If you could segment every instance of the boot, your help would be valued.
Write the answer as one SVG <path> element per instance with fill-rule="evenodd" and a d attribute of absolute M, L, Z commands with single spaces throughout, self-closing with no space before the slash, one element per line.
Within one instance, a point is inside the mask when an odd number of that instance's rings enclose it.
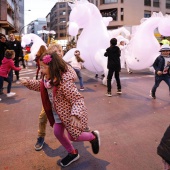
<path fill-rule="evenodd" d="M 36 80 L 38 80 L 38 75 L 36 75 Z"/>

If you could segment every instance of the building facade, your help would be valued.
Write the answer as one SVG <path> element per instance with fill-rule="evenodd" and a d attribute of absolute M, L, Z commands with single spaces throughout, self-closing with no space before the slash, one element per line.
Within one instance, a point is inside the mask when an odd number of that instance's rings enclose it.
<path fill-rule="evenodd" d="M 24 0 L 0 0 L 0 33 L 7 35 L 11 32 L 16 33 L 18 33 L 20 29 L 24 24 Z"/>
<path fill-rule="evenodd" d="M 142 18 L 147 18 L 151 16 L 153 12 L 159 12 L 161 11 L 164 15 L 166 14 L 170 14 L 170 0 L 98 0 L 98 7 L 103 17 L 112 17 L 113 19 L 113 21 L 109 23 L 108 29 L 113 29 L 124 26 L 130 29 L 135 25 L 139 25 Z"/>

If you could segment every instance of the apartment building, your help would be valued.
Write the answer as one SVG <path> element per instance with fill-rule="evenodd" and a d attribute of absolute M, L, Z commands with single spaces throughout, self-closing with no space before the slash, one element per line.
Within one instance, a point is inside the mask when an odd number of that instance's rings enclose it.
<path fill-rule="evenodd" d="M 11 32 L 17 33 L 24 24 L 24 0 L 0 0 L 0 33 L 7 35 Z"/>
<path fill-rule="evenodd" d="M 108 29 L 114 29 L 119 27 L 124 26 L 130 29 L 131 31 L 132 26 L 141 24 L 140 23 L 140 20 L 145 17 L 146 18 L 151 16 L 153 12 L 159 12 L 161 11 L 164 15 L 166 14 L 170 14 L 170 0 L 98 0 L 98 7 L 103 17 L 112 17 L 113 19 L 113 21 L 109 23 Z"/>
<path fill-rule="evenodd" d="M 56 31 L 56 37 L 54 37 L 58 40 L 66 40 L 68 35 L 67 32 L 67 24 L 69 20 L 69 15 L 71 11 L 71 9 L 68 4 L 67 2 L 57 2 L 51 10 L 50 15 L 50 30 L 52 30 Z"/>

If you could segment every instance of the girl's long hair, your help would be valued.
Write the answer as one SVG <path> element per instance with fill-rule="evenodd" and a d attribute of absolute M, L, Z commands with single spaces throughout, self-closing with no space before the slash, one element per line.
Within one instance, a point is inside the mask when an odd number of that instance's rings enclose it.
<path fill-rule="evenodd" d="M 79 56 L 75 55 L 77 62 L 82 62 L 83 64 L 84 60 Z M 79 52 L 79 53 L 81 52 L 77 50 L 74 52 Z"/>
<path fill-rule="evenodd" d="M 55 85 L 55 86 L 59 85 L 62 80 L 62 77 L 63 73 L 67 72 L 68 68 L 66 63 L 62 58 L 58 56 L 56 52 L 48 53 L 50 52 L 46 52 L 40 57 L 40 61 L 43 61 L 43 57 L 46 55 L 50 55 L 52 59 L 49 63 L 48 62 L 50 76 L 51 80 L 50 84 L 53 86 Z"/>
<path fill-rule="evenodd" d="M 43 45 L 41 45 L 36 55 L 36 56 L 41 57 L 41 56 L 45 51 L 46 53 L 46 47 Z"/>

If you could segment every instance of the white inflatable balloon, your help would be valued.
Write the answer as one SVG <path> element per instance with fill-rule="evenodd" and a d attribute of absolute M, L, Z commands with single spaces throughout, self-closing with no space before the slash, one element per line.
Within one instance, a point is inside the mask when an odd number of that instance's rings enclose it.
<path fill-rule="evenodd" d="M 46 43 L 38 36 L 35 34 L 32 33 L 24 35 L 23 36 L 21 40 L 21 46 L 24 47 L 27 45 L 29 45 L 32 41 L 33 45 L 32 45 L 30 50 L 31 52 L 29 55 L 29 61 L 31 61 L 35 59 L 36 54 L 38 51 L 41 45 L 44 45 L 47 49 Z"/>

